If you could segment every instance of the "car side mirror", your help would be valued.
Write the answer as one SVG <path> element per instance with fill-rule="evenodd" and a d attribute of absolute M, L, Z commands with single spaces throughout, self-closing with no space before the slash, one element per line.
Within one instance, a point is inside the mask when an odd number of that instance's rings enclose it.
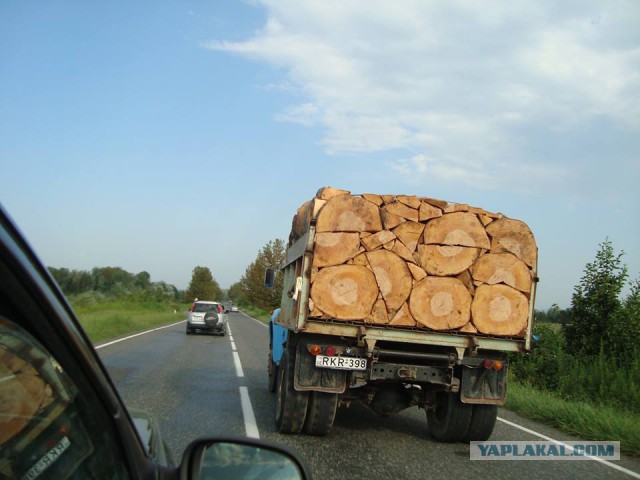
<path fill-rule="evenodd" d="M 271 268 L 267 268 L 265 272 L 265 276 L 264 285 L 267 288 L 273 288 L 275 281 L 275 270 Z"/>
<path fill-rule="evenodd" d="M 180 478 L 195 480 L 209 480 L 255 478 L 269 478 L 287 480 L 305 480 L 310 478 L 303 463 L 289 450 L 260 440 L 248 439 L 202 439 L 192 442 L 185 450 L 180 468 L 181 472 Z"/>

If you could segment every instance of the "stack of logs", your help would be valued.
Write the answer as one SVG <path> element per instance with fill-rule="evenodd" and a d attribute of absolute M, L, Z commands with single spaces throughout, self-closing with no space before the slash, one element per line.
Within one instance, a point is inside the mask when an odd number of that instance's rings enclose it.
<path fill-rule="evenodd" d="M 364 194 L 356 196 L 345 190 L 326 187 L 319 190 L 315 198 L 302 205 L 293 220 L 290 243 L 305 234 L 312 220 L 316 222 L 311 279 L 310 317 L 447 331 L 453 330 L 503 336 L 523 336 L 528 322 L 533 281 L 537 267 L 537 248 L 533 235 L 525 223 L 464 204 L 454 204 L 439 200 L 415 196 Z"/>

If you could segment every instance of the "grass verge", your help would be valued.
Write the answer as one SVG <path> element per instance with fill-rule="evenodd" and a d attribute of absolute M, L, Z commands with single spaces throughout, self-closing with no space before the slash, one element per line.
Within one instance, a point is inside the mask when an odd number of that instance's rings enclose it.
<path fill-rule="evenodd" d="M 585 402 L 564 399 L 552 393 L 538 390 L 531 387 L 510 381 L 507 400 L 505 407 L 523 416 L 557 428 L 586 440 L 611 441 L 620 441 L 621 452 L 640 457 L 640 416 L 620 411 L 605 405 L 595 405 Z"/>
<path fill-rule="evenodd" d="M 86 306 L 74 306 L 74 310 L 88 336 L 94 344 L 107 340 L 168 324 L 185 319 L 188 305 L 153 302 L 136 302 L 112 301 Z"/>
<path fill-rule="evenodd" d="M 241 307 L 242 312 L 266 324 L 268 324 L 272 311 L 263 309 L 253 306 L 248 305 Z"/>

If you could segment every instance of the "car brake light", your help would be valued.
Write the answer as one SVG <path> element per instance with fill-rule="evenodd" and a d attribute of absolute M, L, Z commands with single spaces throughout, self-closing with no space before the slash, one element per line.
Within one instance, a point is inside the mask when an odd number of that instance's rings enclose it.
<path fill-rule="evenodd" d="M 489 369 L 492 368 L 493 362 L 492 360 L 487 358 L 487 359 L 484 360 L 483 365 L 485 369 Z"/>
<path fill-rule="evenodd" d="M 325 354 L 328 356 L 334 356 L 336 353 L 336 347 L 332 346 L 328 346 L 325 350 Z"/>

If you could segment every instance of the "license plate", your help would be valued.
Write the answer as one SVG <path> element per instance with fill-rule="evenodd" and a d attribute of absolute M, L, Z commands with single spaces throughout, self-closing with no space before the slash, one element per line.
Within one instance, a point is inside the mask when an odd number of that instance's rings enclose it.
<path fill-rule="evenodd" d="M 365 370 L 367 365 L 367 360 L 363 358 L 334 356 L 316 355 L 316 367 L 333 369 L 352 370 Z"/>

